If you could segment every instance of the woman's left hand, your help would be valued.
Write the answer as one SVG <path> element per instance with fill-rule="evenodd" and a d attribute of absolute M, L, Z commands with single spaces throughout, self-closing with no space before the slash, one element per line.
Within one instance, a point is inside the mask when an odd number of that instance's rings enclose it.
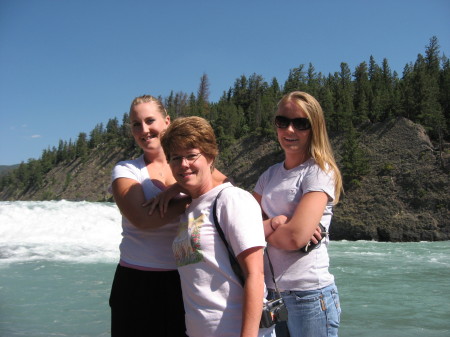
<path fill-rule="evenodd" d="M 317 226 L 313 235 L 310 240 L 313 244 L 317 244 L 322 238 L 321 230 L 320 226 Z"/>
<path fill-rule="evenodd" d="M 145 207 L 149 207 L 148 215 L 152 215 L 156 208 L 160 209 L 159 210 L 161 218 L 167 213 L 169 202 L 180 194 L 181 190 L 178 184 L 174 184 L 153 198 L 146 201 L 142 206 Z"/>

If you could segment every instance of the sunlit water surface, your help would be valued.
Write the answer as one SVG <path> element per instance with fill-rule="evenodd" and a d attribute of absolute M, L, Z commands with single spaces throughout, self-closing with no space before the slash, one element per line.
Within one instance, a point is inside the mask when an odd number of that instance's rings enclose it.
<path fill-rule="evenodd" d="M 82 202 L 51 201 L 47 202 L 0 202 L 0 336 L 110 336 L 110 315 L 108 300 L 112 280 L 118 257 L 118 247 L 120 240 L 120 214 L 115 204 Z M 450 337 L 450 242 L 393 243 L 332 241 L 329 247 L 332 268 L 340 294 L 342 309 L 340 336 L 405 336 Z"/>

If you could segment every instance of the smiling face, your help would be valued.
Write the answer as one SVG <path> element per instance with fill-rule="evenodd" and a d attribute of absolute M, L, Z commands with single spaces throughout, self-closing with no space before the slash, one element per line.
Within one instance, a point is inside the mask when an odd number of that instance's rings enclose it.
<path fill-rule="evenodd" d="M 174 151 L 170 152 L 170 159 L 169 164 L 173 175 L 178 183 L 187 190 L 190 196 L 195 199 L 207 192 L 212 188 L 212 160 L 208 159 L 197 147 L 192 149 L 177 149 Z"/>
<path fill-rule="evenodd" d="M 160 111 L 158 105 L 154 102 L 147 102 L 134 105 L 130 112 L 130 121 L 132 134 L 138 146 L 147 152 L 161 149 L 160 139 L 159 139 L 161 132 L 165 130 L 170 123 L 170 116 L 164 116 Z"/>
<path fill-rule="evenodd" d="M 277 137 L 281 146 L 285 152 L 286 156 L 292 155 L 297 156 L 304 157 L 309 155 L 309 148 L 311 133 L 311 129 L 303 130 L 298 130 L 290 123 L 287 128 L 277 128 Z M 300 106 L 291 101 L 287 101 L 279 105 L 277 115 L 286 117 L 290 119 L 299 118 L 307 118 L 307 115 Z"/>

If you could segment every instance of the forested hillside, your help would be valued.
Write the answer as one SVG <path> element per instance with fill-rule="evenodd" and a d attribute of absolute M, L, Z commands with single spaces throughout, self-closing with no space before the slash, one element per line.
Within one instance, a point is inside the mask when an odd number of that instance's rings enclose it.
<path fill-rule="evenodd" d="M 379 65 L 373 57 L 359 64 L 352 72 L 346 63 L 341 63 L 339 71 L 325 75 L 315 70 L 312 64 L 299 66 L 289 70 L 289 76 L 282 86 L 275 77 L 269 81 L 256 74 L 239 77 L 217 102 L 209 102 L 209 82 L 207 74 L 202 75 L 197 93 L 172 92 L 166 97 L 161 97 L 172 119 L 182 116 L 199 115 L 209 119 L 215 130 L 221 151 L 220 162 L 221 168 L 244 188 L 250 189 L 260 173 L 270 164 L 282 158 L 274 138 L 273 115 L 278 101 L 284 93 L 296 90 L 308 91 L 320 101 L 326 115 L 327 124 L 337 155 L 339 165 L 343 173 L 346 193 L 341 206 L 336 207 L 335 228 L 348 228 L 334 233 L 339 237 L 390 240 L 448 239 L 448 220 L 440 220 L 434 215 L 449 216 L 449 186 L 448 147 L 450 120 L 450 60 L 440 52 L 437 38 L 432 36 L 423 54 L 418 54 L 416 61 L 405 65 L 401 76 L 391 69 L 386 58 Z M 99 124 L 88 134 L 81 132 L 76 140 L 61 140 L 57 146 L 44 150 L 40 159 L 29 160 L 0 178 L 0 200 L 23 200 L 64 199 L 101 201 L 110 198 L 106 191 L 111 168 L 116 161 L 140 154 L 129 134 L 128 115 L 124 114 L 122 122 L 116 118 L 110 119 L 106 125 Z M 397 208 L 403 210 L 396 217 L 403 234 L 396 235 L 389 229 L 384 228 L 382 217 L 373 215 L 382 210 L 388 199 L 400 200 Z M 428 233 L 425 237 L 407 234 L 408 221 L 415 224 L 419 213 L 425 219 L 428 213 Z M 429 167 L 438 181 L 425 182 L 428 173 L 413 166 Z M 427 144 L 427 150 L 408 148 L 421 143 L 418 138 Z M 401 134 L 391 134 L 392 130 L 401 131 L 410 142 L 406 143 Z M 371 221 L 378 224 L 375 229 L 364 228 Z M 386 184 L 386 188 L 372 189 L 380 185 L 380 179 Z M 358 214 L 364 214 L 364 218 L 358 219 Z"/>

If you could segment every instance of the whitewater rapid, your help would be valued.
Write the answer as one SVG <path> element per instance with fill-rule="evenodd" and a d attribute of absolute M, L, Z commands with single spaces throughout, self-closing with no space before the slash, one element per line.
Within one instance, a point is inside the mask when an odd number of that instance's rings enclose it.
<path fill-rule="evenodd" d="M 0 264 L 41 260 L 58 261 L 68 261 L 88 263 L 93 262 L 109 262 L 118 261 L 119 252 L 118 248 L 121 238 L 121 215 L 115 203 L 75 202 L 61 200 L 63 201 L 26 201 L 0 202 Z"/>

